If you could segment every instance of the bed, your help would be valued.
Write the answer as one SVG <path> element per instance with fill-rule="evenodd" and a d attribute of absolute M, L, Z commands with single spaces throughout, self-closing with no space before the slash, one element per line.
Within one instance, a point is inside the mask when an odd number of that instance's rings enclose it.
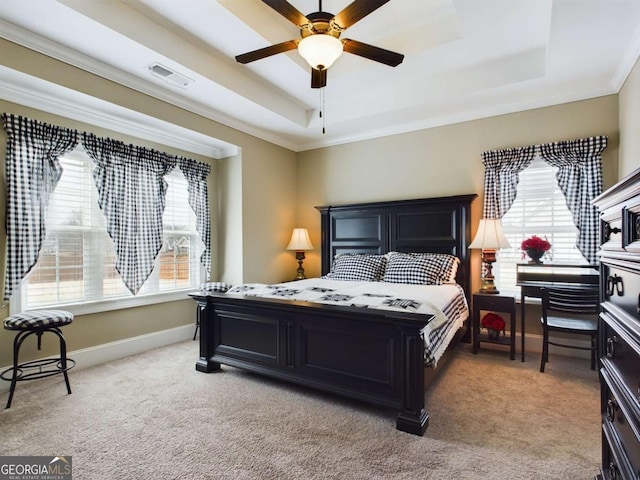
<path fill-rule="evenodd" d="M 409 313 L 401 309 L 363 308 L 358 299 L 358 305 L 323 303 L 277 295 L 252 295 L 232 290 L 228 293 L 202 292 L 190 294 L 197 303 L 197 313 L 200 326 L 200 351 L 196 369 L 202 372 L 216 372 L 224 364 L 339 395 L 397 410 L 396 428 L 412 434 L 424 435 L 429 421 L 424 399 L 425 379 L 425 329 L 437 319 L 436 312 Z M 459 196 L 350 205 L 317 207 L 321 216 L 321 259 L 323 280 L 336 282 L 331 277 L 336 258 L 352 256 L 381 256 L 428 253 L 454 256 L 459 260 L 455 274 L 455 282 L 468 304 L 470 289 L 469 272 L 470 208 L 476 194 Z M 447 343 L 454 344 L 461 338 L 468 341 L 469 327 L 464 321 L 462 328 L 455 327 Z M 300 291 L 298 282 L 289 282 L 274 287 Z"/>

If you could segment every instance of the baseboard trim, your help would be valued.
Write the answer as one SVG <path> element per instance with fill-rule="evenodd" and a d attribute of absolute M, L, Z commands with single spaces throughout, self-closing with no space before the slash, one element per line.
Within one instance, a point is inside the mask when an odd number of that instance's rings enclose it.
<path fill-rule="evenodd" d="M 76 369 L 89 367 L 113 361 L 129 356 L 138 354 L 156 348 L 187 340 L 193 338 L 194 326 L 190 324 L 182 326 L 151 333 L 77 350 L 67 352 L 68 356 L 76 361 Z M 4 392 L 9 390 L 9 382 L 0 381 L 0 391 Z M 11 366 L 0 367 L 0 371 L 3 371 Z"/>
<path fill-rule="evenodd" d="M 528 355 L 536 355 L 539 361 L 542 350 L 542 335 L 538 334 L 525 334 L 525 357 Z M 551 345 L 549 347 L 549 352 L 552 354 L 581 358 L 590 359 L 590 352 L 582 350 L 558 347 Z M 574 338 L 564 337 L 562 341 L 570 345 L 579 346 L 589 346 L 589 341 L 578 337 Z M 521 351 L 521 336 L 520 332 L 516 332 L 516 346 L 517 356 L 519 356 Z M 510 334 L 507 331 L 507 336 Z"/>

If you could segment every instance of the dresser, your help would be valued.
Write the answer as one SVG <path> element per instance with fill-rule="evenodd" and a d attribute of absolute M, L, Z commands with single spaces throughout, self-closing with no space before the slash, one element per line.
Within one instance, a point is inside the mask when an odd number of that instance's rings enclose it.
<path fill-rule="evenodd" d="M 640 168 L 595 199 L 594 204 L 600 209 L 600 294 L 602 305 L 599 323 L 599 341 L 602 427 L 602 468 L 598 478 L 607 480 L 640 479 Z"/>

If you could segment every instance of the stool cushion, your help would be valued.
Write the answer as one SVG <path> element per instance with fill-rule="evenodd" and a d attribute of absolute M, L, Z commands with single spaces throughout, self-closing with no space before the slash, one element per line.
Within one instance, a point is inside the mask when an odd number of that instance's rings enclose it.
<path fill-rule="evenodd" d="M 5 329 L 12 330 L 26 330 L 50 327 L 60 327 L 72 323 L 74 317 L 72 313 L 62 310 L 32 310 L 12 315 L 6 318 L 3 323 Z"/>

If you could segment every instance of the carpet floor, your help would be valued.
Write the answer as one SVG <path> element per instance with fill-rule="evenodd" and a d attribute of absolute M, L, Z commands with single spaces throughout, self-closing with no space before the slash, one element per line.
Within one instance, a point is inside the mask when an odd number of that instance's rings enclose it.
<path fill-rule="evenodd" d="M 552 355 L 545 374 L 538 372 L 539 355 L 529 354 L 526 362 L 510 361 L 506 352 L 484 349 L 474 356 L 467 345 L 460 345 L 425 394 L 431 422 L 423 438 L 395 430 L 395 411 L 366 405 L 227 367 L 220 373 L 203 374 L 194 369 L 199 344 L 189 341 L 153 350 L 103 365 L 69 372 L 73 394 L 68 396 L 61 376 L 18 384 L 11 409 L 0 411 L 0 455 L 72 455 L 74 480 L 131 479 L 423 479 L 586 480 L 597 474 L 600 460 L 600 417 L 598 377 L 585 360 Z"/>

